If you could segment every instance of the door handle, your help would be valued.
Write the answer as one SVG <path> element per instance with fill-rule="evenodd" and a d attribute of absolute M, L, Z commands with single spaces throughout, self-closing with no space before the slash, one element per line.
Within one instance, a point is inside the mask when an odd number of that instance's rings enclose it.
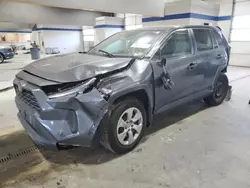
<path fill-rule="evenodd" d="M 223 56 L 220 54 L 219 53 L 216 57 L 216 59 L 221 59 Z"/>
<path fill-rule="evenodd" d="M 190 63 L 187 68 L 188 70 L 192 70 L 194 68 L 199 64 L 194 62 L 192 63 Z"/>

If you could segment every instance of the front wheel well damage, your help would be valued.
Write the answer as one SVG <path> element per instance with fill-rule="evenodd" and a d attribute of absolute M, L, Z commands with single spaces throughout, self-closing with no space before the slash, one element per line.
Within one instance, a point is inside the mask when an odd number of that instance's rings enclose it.
<path fill-rule="evenodd" d="M 141 102 L 143 104 L 147 114 L 150 112 L 150 107 L 149 98 L 145 90 L 141 89 L 141 90 L 134 91 L 121 96 L 115 99 L 111 104 L 113 105 L 120 102 L 121 101 L 125 100 L 127 98 L 135 98 Z M 101 132 L 104 126 L 108 124 L 109 124 L 109 113 L 106 113 L 102 119 L 100 123 L 100 125 L 97 129 L 94 137 L 92 146 L 94 147 L 98 147 L 100 144 L 100 139 Z M 150 124 L 150 119 L 149 114 L 147 117 L 147 126 L 151 125 Z"/>
<path fill-rule="evenodd" d="M 141 90 L 131 92 L 127 94 L 121 96 L 114 100 L 113 104 L 119 103 L 121 101 L 127 98 L 133 98 L 133 97 L 139 100 L 143 104 L 147 114 L 148 114 L 149 114 L 150 108 L 149 98 L 145 90 L 141 89 Z M 149 126 L 149 124 L 150 124 L 148 115 L 147 116 L 147 126 Z"/>

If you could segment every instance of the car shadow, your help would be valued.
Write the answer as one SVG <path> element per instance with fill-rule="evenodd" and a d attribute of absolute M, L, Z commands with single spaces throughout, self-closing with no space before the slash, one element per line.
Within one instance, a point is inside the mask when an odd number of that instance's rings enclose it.
<path fill-rule="evenodd" d="M 15 157 L 10 162 L 14 164 L 11 168 L 19 168 L 18 164 L 22 160 L 22 164 L 33 164 L 32 160 L 33 161 L 47 161 L 53 164 L 60 164 L 64 165 L 71 164 L 79 165 L 77 164 L 95 165 L 102 164 L 121 156 L 112 153 L 100 146 L 94 149 L 88 148 L 78 148 L 71 150 L 61 151 L 59 152 L 40 149 L 36 149 L 34 152 L 28 153 L 23 156 Z M 145 135 L 141 142 L 141 143 L 146 142 L 148 138 L 152 136 L 158 131 L 171 125 L 175 123 L 179 123 L 186 118 L 199 112 L 205 109 L 206 105 L 201 101 L 195 101 L 182 106 L 181 106 L 172 111 L 163 113 L 155 117 L 152 126 L 146 130 Z M 5 156 L 10 154 L 21 150 L 24 148 L 35 147 L 33 143 L 29 137 L 24 131 L 22 131 L 9 135 L 0 137 L 0 160 L 5 154 Z M 141 152 L 140 145 L 138 145 L 133 152 Z M 25 170 L 25 166 L 21 167 Z M 23 171 L 19 169 L 17 172 Z M 12 174 L 14 177 L 15 173 Z M 5 163 L 8 164 L 9 162 Z"/>
<path fill-rule="evenodd" d="M 100 147 L 94 149 L 86 148 L 78 148 L 71 150 L 57 152 L 40 149 L 36 149 L 31 152 L 24 153 L 23 151 L 21 155 L 16 156 L 12 159 L 8 161 L 0 163 L 0 188 L 2 183 L 4 183 L 17 177 L 23 172 L 27 172 L 31 167 L 39 165 L 41 163 L 49 163 L 52 169 L 58 168 L 62 166 L 73 165 L 77 166 L 82 164 L 87 165 L 100 165 L 115 159 L 121 156 L 108 151 L 100 146 Z M 194 101 L 194 102 L 181 106 L 172 111 L 163 113 L 155 117 L 153 122 L 153 126 L 147 129 L 145 133 L 145 137 L 142 139 L 141 143 L 145 142 L 148 138 L 152 136 L 158 131 L 171 125 L 176 123 L 180 123 L 186 118 L 206 109 L 206 105 L 201 101 Z M 0 159 L 7 155 L 11 155 L 11 153 L 17 153 L 25 148 L 35 148 L 35 146 L 24 130 L 19 132 L 3 136 L 0 136 Z M 139 152 L 142 150 L 139 144 L 132 153 Z M 37 176 L 41 177 L 39 173 L 38 172 Z"/>
<path fill-rule="evenodd" d="M 207 105 L 201 100 L 198 100 L 182 105 L 178 107 L 177 108 L 167 112 L 164 112 L 155 116 L 153 122 L 152 127 L 148 128 L 146 131 L 145 136 L 143 140 L 147 140 L 148 137 L 153 135 L 158 131 L 171 125 L 177 123 L 182 123 L 183 120 L 207 108 Z"/>

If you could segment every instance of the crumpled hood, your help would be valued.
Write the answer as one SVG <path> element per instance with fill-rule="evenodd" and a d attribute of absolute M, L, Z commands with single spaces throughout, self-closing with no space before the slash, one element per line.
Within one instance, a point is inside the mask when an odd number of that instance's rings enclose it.
<path fill-rule="evenodd" d="M 90 55 L 86 54 L 73 53 L 71 54 L 61 55 L 45 58 L 34 62 L 24 68 L 24 70 L 34 75 L 53 81 L 64 83 L 84 80 L 98 75 L 103 74 L 123 68 L 127 66 L 132 58 L 111 58 L 107 57 Z"/>

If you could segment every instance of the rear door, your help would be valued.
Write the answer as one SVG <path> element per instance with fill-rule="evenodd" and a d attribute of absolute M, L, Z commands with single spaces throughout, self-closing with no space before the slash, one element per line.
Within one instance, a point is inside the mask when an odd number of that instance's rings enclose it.
<path fill-rule="evenodd" d="M 228 63 L 229 57 L 227 46 L 225 46 L 225 42 L 223 37 L 213 30 L 211 30 L 211 35 L 213 39 L 214 48 L 214 52 L 212 57 L 212 62 L 211 76 L 207 78 L 209 79 L 207 81 L 210 86 L 208 87 L 213 89 L 213 84 L 218 71 L 222 71 Z"/>
<path fill-rule="evenodd" d="M 199 28 L 195 29 L 195 28 L 191 30 L 193 30 L 193 34 L 196 45 L 196 56 L 197 60 L 196 73 L 199 78 L 200 78 L 199 82 L 197 82 L 198 85 L 194 87 L 194 93 L 198 94 L 199 93 L 207 92 L 210 88 L 212 81 L 213 78 L 214 80 L 215 71 L 216 71 L 218 67 L 218 63 L 217 56 L 219 53 L 217 54 L 214 50 L 213 40 L 210 29 Z"/>

